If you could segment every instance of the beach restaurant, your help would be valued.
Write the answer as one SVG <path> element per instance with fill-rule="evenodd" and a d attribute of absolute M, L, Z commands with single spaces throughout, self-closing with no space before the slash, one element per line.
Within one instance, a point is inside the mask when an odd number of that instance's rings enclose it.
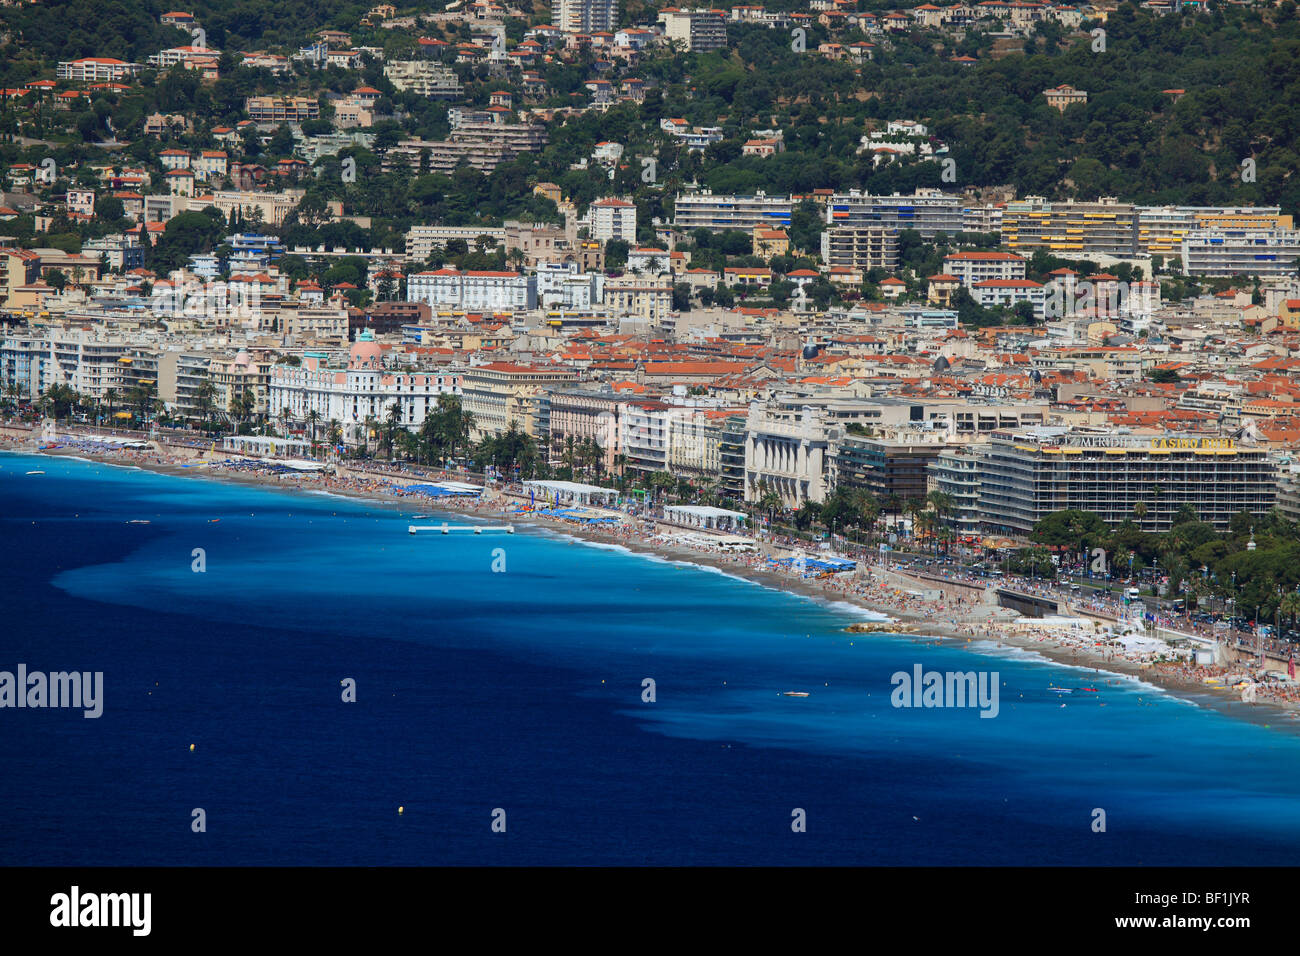
<path fill-rule="evenodd" d="M 664 510 L 665 521 L 711 530 L 732 531 L 744 528 L 748 516 L 744 513 L 715 507 L 683 505 L 665 505 Z"/>
<path fill-rule="evenodd" d="M 523 482 L 524 487 L 535 493 L 536 497 L 543 502 L 570 503 L 585 506 L 605 506 L 617 501 L 619 493 L 617 489 L 567 481 L 551 480 L 530 480 Z"/>

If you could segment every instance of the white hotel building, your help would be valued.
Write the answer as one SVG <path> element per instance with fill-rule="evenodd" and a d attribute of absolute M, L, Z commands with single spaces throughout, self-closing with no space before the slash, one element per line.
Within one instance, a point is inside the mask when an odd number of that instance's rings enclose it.
<path fill-rule="evenodd" d="M 305 353 L 300 366 L 278 364 L 271 368 L 268 404 L 269 413 L 277 419 L 287 407 L 291 419 L 308 427 L 312 411 L 317 412 L 316 427 L 317 438 L 324 441 L 330 421 L 337 420 L 342 426 L 344 444 L 357 447 L 365 442 L 365 421 L 372 417 L 378 427 L 386 421 L 394 403 L 400 407 L 400 421 L 409 430 L 417 430 L 443 394 L 461 394 L 462 377 L 460 369 L 430 370 L 393 370 L 382 365 L 383 349 L 364 329 L 351 348 L 347 368 L 329 367 L 324 353 Z"/>
<path fill-rule="evenodd" d="M 485 271 L 459 271 L 455 269 L 441 269 L 435 271 L 412 274 L 407 279 L 407 301 L 425 303 L 435 310 L 448 307 L 467 310 L 496 311 L 530 310 L 538 307 L 537 278 L 513 272 Z"/>

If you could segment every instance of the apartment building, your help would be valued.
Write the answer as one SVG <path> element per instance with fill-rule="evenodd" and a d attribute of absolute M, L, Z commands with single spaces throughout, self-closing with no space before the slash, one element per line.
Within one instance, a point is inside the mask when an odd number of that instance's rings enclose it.
<path fill-rule="evenodd" d="M 506 362 L 494 362 L 467 368 L 462 376 L 463 401 L 464 409 L 474 416 L 471 439 L 477 441 L 506 431 L 512 423 L 530 436 L 544 440 L 549 426 L 549 393 L 552 388 L 572 385 L 580 376 L 579 370 L 559 367 L 531 366 Z M 540 416 L 544 396 L 546 421 Z"/>
<path fill-rule="evenodd" d="M 120 395 L 124 390 L 124 379 L 130 363 L 121 359 L 129 359 L 135 346 L 124 338 L 97 328 L 76 327 L 72 328 L 49 327 L 39 332 L 11 332 L 0 345 L 0 368 L 3 372 L 5 385 L 25 390 L 25 398 L 34 399 L 56 385 L 64 385 L 92 399 L 104 399 L 110 390 Z"/>
<path fill-rule="evenodd" d="M 245 415 L 280 417 L 282 409 L 270 402 L 270 374 L 274 365 L 269 353 L 251 354 L 242 350 L 233 356 L 214 356 L 208 364 L 208 379 L 213 386 L 213 405 L 215 410 L 229 421 L 237 421 Z"/>
<path fill-rule="evenodd" d="M 929 465 L 929 490 L 946 495 L 953 503 L 946 519 L 960 537 L 977 536 L 980 529 L 980 474 L 983 446 L 945 448 Z"/>
<path fill-rule="evenodd" d="M 58 63 L 56 76 L 62 81 L 89 83 L 121 82 L 130 80 L 142 71 L 144 65 L 111 58 L 91 57 L 70 61 L 63 61 Z"/>
<path fill-rule="evenodd" d="M 963 286 L 970 287 L 977 283 L 992 280 L 1022 280 L 1026 278 L 1026 260 L 1022 256 L 1012 253 L 985 251 L 969 251 L 950 254 L 944 258 L 944 274 L 955 277 Z"/>
<path fill-rule="evenodd" d="M 625 200 L 614 198 L 608 198 L 592 202 L 589 213 L 591 223 L 590 230 L 590 238 L 603 242 L 618 239 L 632 243 L 636 241 L 637 218 L 635 205 Z"/>
<path fill-rule="evenodd" d="M 610 279 L 604 283 L 604 305 L 613 312 L 637 317 L 655 323 L 666 317 L 672 306 L 672 285 L 655 278 L 641 278 L 626 276 L 616 279 Z"/>
<path fill-rule="evenodd" d="M 464 93 L 456 73 L 442 64 L 431 60 L 393 61 L 384 64 L 384 74 L 399 91 L 413 93 L 420 96 L 438 99 L 457 99 Z"/>
<path fill-rule="evenodd" d="M 444 250 L 450 240 L 464 241 L 469 249 L 473 250 L 483 245 L 480 240 L 485 239 L 490 241 L 489 249 L 504 245 L 507 237 L 506 229 L 498 227 L 468 227 L 433 225 L 416 225 L 407 232 L 405 243 L 405 255 L 408 262 L 424 263 L 433 252 Z"/>
<path fill-rule="evenodd" d="M 308 120 L 318 119 L 320 115 L 319 103 L 315 100 L 307 97 L 287 96 L 256 96 L 247 98 L 245 102 L 245 109 L 253 121 L 259 123 L 298 123 Z"/>
<path fill-rule="evenodd" d="M 845 226 L 828 228 L 821 234 L 821 248 L 822 262 L 832 269 L 845 269 L 862 273 L 874 268 L 895 271 L 899 266 L 898 249 L 898 229 L 885 226 Z"/>
<path fill-rule="evenodd" d="M 551 465 L 560 463 L 563 450 L 571 437 L 576 445 L 593 440 L 601 450 L 601 469 L 607 473 L 615 473 L 622 451 L 622 427 L 629 397 L 606 388 L 553 389 L 550 393 L 549 438 Z"/>
<path fill-rule="evenodd" d="M 723 195 L 707 190 L 701 192 L 679 194 L 674 201 L 674 227 L 686 231 L 703 228 L 716 232 L 731 229 L 753 232 L 756 228 L 775 229 L 789 227 L 794 203 L 791 197 L 768 196 L 761 191 L 753 195 Z"/>
<path fill-rule="evenodd" d="M 1118 202 L 1115 198 L 1104 197 L 1095 202 L 1049 202 L 1040 197 L 1028 197 L 1023 200 L 1008 202 L 1003 210 L 1001 240 L 1004 247 L 1015 250 L 1046 250 L 1058 256 L 1084 258 L 1092 255 L 1128 258 L 1138 254 L 1138 209 L 1131 204 Z"/>
<path fill-rule="evenodd" d="M 707 9 L 681 9 L 669 7 L 660 11 L 658 21 L 663 28 L 667 40 L 680 42 L 686 51 L 703 52 L 725 48 L 727 44 L 726 14 L 723 10 Z"/>
<path fill-rule="evenodd" d="M 1032 306 L 1035 319 L 1042 321 L 1046 315 L 1047 293 L 1046 287 L 1036 282 L 1023 279 L 991 279 L 975 282 L 970 286 L 971 294 L 980 305 L 986 308 L 997 307 L 1014 308 L 1024 302 Z"/>
<path fill-rule="evenodd" d="M 13 299 L 18 289 L 36 282 L 41 273 L 41 261 L 39 255 L 29 250 L 6 247 L 0 247 L 0 308 L 8 305 Z"/>
<path fill-rule="evenodd" d="M 833 447 L 830 465 L 835 488 L 866 491 L 880 503 L 893 499 L 901 504 L 924 501 L 928 492 L 929 468 L 946 448 L 942 432 L 918 433 L 914 440 L 896 441 L 845 435 Z"/>
<path fill-rule="evenodd" d="M 590 34 L 598 32 L 611 32 L 618 28 L 618 0 L 551 0 L 551 24 L 564 33 L 577 34 Z"/>
<path fill-rule="evenodd" d="M 1227 277 L 1238 275 L 1265 277 L 1295 275 L 1300 264 L 1300 230 L 1266 230 L 1208 229 L 1189 232 L 1182 242 L 1181 269 L 1186 275 Z"/>
<path fill-rule="evenodd" d="M 495 123 L 472 123 L 458 125 L 445 140 L 404 140 L 384 153 L 383 168 L 389 172 L 400 164 L 422 173 L 433 172 L 452 173 L 463 161 L 487 175 L 499 165 L 525 152 L 536 151 L 546 144 L 546 128 L 538 125 Z"/>
<path fill-rule="evenodd" d="M 1167 258 L 1181 257 L 1183 240 L 1192 232 L 1202 230 L 1227 230 L 1245 232 L 1266 232 L 1293 229 L 1293 216 L 1281 214 L 1280 207 L 1240 207 L 1138 206 L 1138 245 L 1139 252 Z"/>
<path fill-rule="evenodd" d="M 953 237 L 962 231 L 965 202 L 958 196 L 948 196 L 936 189 L 919 189 L 912 195 L 873 196 L 855 189 L 845 193 L 835 193 L 826 201 L 826 224 L 829 230 L 856 229 L 871 226 L 886 226 L 898 230 L 913 229 L 929 240 L 942 233 Z"/>
<path fill-rule="evenodd" d="M 508 271 L 459 271 L 452 267 L 409 275 L 407 282 L 407 302 L 424 302 L 434 310 L 450 308 L 490 311 L 518 311 L 536 308 L 538 302 L 536 277 Z"/>

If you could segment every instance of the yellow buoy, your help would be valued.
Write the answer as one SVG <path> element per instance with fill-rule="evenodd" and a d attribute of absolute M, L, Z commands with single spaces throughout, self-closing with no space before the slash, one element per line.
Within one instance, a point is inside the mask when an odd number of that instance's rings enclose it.
<path fill-rule="evenodd" d="M 399 815 L 404 813 L 404 806 L 399 806 L 398 811 Z"/>
<path fill-rule="evenodd" d="M 196 745 L 192 743 L 189 748 L 191 752 L 195 751 L 195 747 Z"/>

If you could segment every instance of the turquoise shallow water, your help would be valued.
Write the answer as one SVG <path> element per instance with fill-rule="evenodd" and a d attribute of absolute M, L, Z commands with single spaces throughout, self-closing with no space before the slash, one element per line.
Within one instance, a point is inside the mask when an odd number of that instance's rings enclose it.
<path fill-rule="evenodd" d="M 0 645 L 0 668 L 103 670 L 104 717 L 86 721 L 77 711 L 0 709 L 0 806 L 15 837 L 0 853 L 3 863 L 1066 863 L 1295 863 L 1300 845 L 1300 739 L 1288 729 L 1264 729 L 1179 700 L 1131 680 L 1099 685 L 1105 677 L 1002 649 L 843 633 L 862 612 L 780 593 L 726 575 L 533 531 L 512 536 L 409 536 L 404 515 L 329 496 L 282 492 L 66 460 L 0 454 L 6 622 Z M 983 720 L 975 709 L 891 707 L 891 675 L 919 664 L 936 671 L 997 671 L 1001 713 Z M 1101 686 L 1101 693 L 1060 698 L 1050 686 Z M 192 808 L 207 810 L 208 833 L 190 832 Z M 493 809 L 507 811 L 507 834 L 490 832 Z M 357 680 L 357 702 L 341 701 L 342 679 Z M 807 833 L 790 831 L 794 808 L 807 812 Z M 1093 809 L 1106 811 L 1106 832 L 1092 832 Z M 206 572 L 192 571 L 193 549 L 204 549 Z M 655 680 L 655 702 L 642 701 L 643 679 Z M 494 548 L 504 549 L 505 573 L 493 573 Z"/>

